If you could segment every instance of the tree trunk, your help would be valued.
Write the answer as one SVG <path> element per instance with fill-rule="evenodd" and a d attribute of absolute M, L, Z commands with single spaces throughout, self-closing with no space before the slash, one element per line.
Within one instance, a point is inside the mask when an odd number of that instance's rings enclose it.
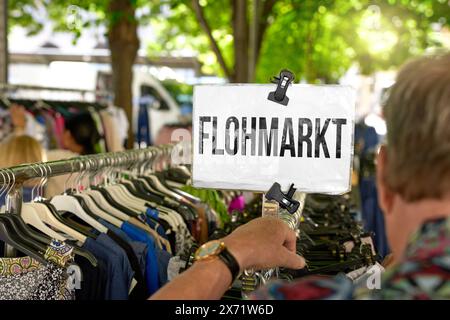
<path fill-rule="evenodd" d="M 232 0 L 233 19 L 234 55 L 235 59 L 233 76 L 232 81 L 235 82 L 240 82 L 244 83 L 249 81 L 249 26 L 247 18 L 247 13 L 248 9 L 247 4 L 247 0 Z"/>
<path fill-rule="evenodd" d="M 109 13 L 111 18 L 108 33 L 108 39 L 111 58 L 112 77 L 114 94 L 114 103 L 125 110 L 128 120 L 130 124 L 128 133 L 127 148 L 133 148 L 134 144 L 132 92 L 133 66 L 136 59 L 139 46 L 139 39 L 137 33 L 137 23 L 135 19 L 135 8 L 130 0 L 111 0 L 109 7 Z"/>
<path fill-rule="evenodd" d="M 208 37 L 210 41 L 211 49 L 215 54 L 220 65 L 230 82 L 237 82 L 246 83 L 254 80 L 255 70 L 259 59 L 261 47 L 265 32 L 268 26 L 268 19 L 272 12 L 274 6 L 278 0 L 254 0 L 254 13 L 251 38 L 250 40 L 250 31 L 248 19 L 248 0 L 231 0 L 232 20 L 234 55 L 234 64 L 233 68 L 229 68 L 226 64 L 222 53 L 217 42 L 212 35 L 212 30 L 205 18 L 202 7 L 199 0 L 191 0 L 191 6 L 195 13 L 201 27 Z"/>
<path fill-rule="evenodd" d="M 211 27 L 210 27 L 208 22 L 205 17 L 203 10 L 198 0 L 192 0 L 191 2 L 192 8 L 194 11 L 201 27 L 206 34 L 210 42 L 211 49 L 215 54 L 218 61 L 226 77 L 231 81 L 232 75 L 225 61 L 224 57 L 220 48 L 217 42 L 213 36 Z"/>
<path fill-rule="evenodd" d="M 256 74 L 256 70 L 259 60 L 261 54 L 261 50 L 263 41 L 266 31 L 269 26 L 269 17 L 274 14 L 273 9 L 278 0 L 253 0 L 253 9 L 252 26 L 250 34 L 249 57 L 249 70 L 248 81 L 252 83 L 255 79 Z"/>
<path fill-rule="evenodd" d="M 249 82 L 253 82 L 255 79 L 256 66 L 257 58 L 257 42 L 259 35 L 259 30 L 261 14 L 261 7 L 262 9 L 261 2 L 263 0 L 253 0 L 252 7 L 253 14 L 251 20 L 250 24 L 249 41 L 249 57 L 248 74 L 248 78 Z"/>

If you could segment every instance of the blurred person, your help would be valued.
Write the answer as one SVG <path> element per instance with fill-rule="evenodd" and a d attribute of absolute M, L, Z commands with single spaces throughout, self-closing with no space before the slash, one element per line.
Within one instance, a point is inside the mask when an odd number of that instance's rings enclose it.
<path fill-rule="evenodd" d="M 49 150 L 47 153 L 49 161 L 53 161 L 72 158 L 81 155 L 96 154 L 96 145 L 101 138 L 94 121 L 89 113 L 81 113 L 67 119 L 65 122 L 65 130 L 63 134 L 63 144 L 66 150 L 55 149 L 57 150 Z M 45 196 L 49 198 L 55 195 L 63 193 L 69 175 L 63 175 L 54 177 L 48 180 L 48 183 L 45 189 Z"/>
<path fill-rule="evenodd" d="M 0 169 L 7 168 L 24 164 L 46 161 L 46 156 L 45 151 L 37 140 L 32 137 L 25 135 L 14 135 L 0 145 Z M 32 187 L 35 185 L 36 181 L 29 181 L 24 184 L 23 191 L 23 200 L 27 202 L 31 201 L 32 194 Z M 0 197 L 0 206 L 5 205 L 6 195 L 6 191 Z"/>
<path fill-rule="evenodd" d="M 97 153 L 96 148 L 97 143 L 100 141 L 101 137 L 98 131 L 95 123 L 92 117 L 89 113 L 80 113 L 68 118 L 65 122 L 65 130 L 63 134 L 63 144 L 66 149 L 78 155 L 84 155 Z"/>
<path fill-rule="evenodd" d="M 100 141 L 101 137 L 98 131 L 95 123 L 91 115 L 87 112 L 83 112 L 72 116 L 65 120 L 65 127 L 62 138 L 63 144 L 65 149 L 48 150 L 46 157 L 48 161 L 52 161 L 68 159 L 81 155 L 93 154 L 96 153 L 96 144 Z M 17 106 L 11 109 L 11 114 L 14 127 L 14 131 L 16 135 L 23 134 L 26 130 L 27 123 L 26 112 L 24 108 Z M 69 175 L 63 175 L 50 178 L 45 189 L 45 197 L 49 198 L 57 194 L 63 194 L 65 185 Z"/>
<path fill-rule="evenodd" d="M 64 148 L 69 151 L 74 155 L 83 155 L 96 153 L 96 144 L 100 141 L 101 137 L 97 129 L 95 122 L 92 117 L 88 112 L 82 112 L 65 119 L 65 128 L 62 137 Z M 15 135 L 26 134 L 32 135 L 28 131 L 28 126 L 29 120 L 26 115 L 26 109 L 18 105 L 13 105 L 10 109 L 12 122 L 14 127 L 14 131 Z M 49 158 L 59 158 L 56 156 L 49 156 Z"/>
<path fill-rule="evenodd" d="M 359 170 L 357 189 L 359 189 L 359 196 L 361 208 L 361 216 L 365 231 L 373 232 L 373 240 L 378 253 L 382 258 L 386 257 L 390 252 L 386 234 L 384 216 L 379 205 L 376 183 L 375 157 L 380 141 L 379 137 L 374 127 L 366 125 L 363 120 L 355 124 L 355 157 L 358 157 L 358 164 Z"/>
<path fill-rule="evenodd" d="M 391 89 L 384 111 L 387 127 L 387 145 L 381 147 L 377 156 L 377 182 L 379 202 L 385 216 L 387 236 L 393 256 L 392 264 L 382 278 L 378 272 L 380 286 L 375 288 L 381 290 L 370 290 L 368 279 L 359 283 L 359 287 L 343 274 L 332 277 L 309 276 L 290 283 L 276 281 L 260 288 L 252 295 L 256 299 L 450 299 L 450 183 L 450 54 L 422 58 L 405 65 L 398 74 L 396 82 Z M 241 271 L 252 268 L 259 270 L 280 266 L 298 270 L 306 265 L 304 259 L 296 254 L 296 235 L 282 220 L 271 218 L 259 218 L 240 227 L 223 239 L 221 244 L 209 242 L 197 251 L 198 260 L 192 266 L 153 295 L 151 299 L 220 299 Z"/>

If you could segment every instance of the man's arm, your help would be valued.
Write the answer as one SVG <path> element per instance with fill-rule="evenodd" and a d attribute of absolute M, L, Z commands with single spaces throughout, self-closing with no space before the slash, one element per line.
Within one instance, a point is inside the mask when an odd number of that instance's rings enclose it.
<path fill-rule="evenodd" d="M 234 256 L 239 264 L 241 271 L 252 268 L 258 270 L 280 266 L 298 270 L 306 265 L 304 259 L 296 254 L 296 235 L 283 221 L 273 218 L 258 218 L 237 229 L 230 235 L 222 239 L 230 253 Z M 168 300 L 211 299 L 220 299 L 231 285 L 232 276 L 227 266 L 217 257 L 212 260 L 196 262 L 186 271 L 173 280 L 153 295 L 150 299 Z"/>
<path fill-rule="evenodd" d="M 220 299 L 229 287 L 231 282 L 231 274 L 228 269 L 222 261 L 218 259 L 216 259 L 209 261 L 203 261 L 194 263 L 189 269 L 165 286 L 151 297 L 151 299 L 160 300 L 205 300 Z"/>

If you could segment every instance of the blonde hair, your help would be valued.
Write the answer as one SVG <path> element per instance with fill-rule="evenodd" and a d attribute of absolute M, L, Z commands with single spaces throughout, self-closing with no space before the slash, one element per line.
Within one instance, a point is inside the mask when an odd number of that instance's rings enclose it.
<path fill-rule="evenodd" d="M 388 158 L 386 174 L 384 178 L 388 186 L 408 201 L 413 201 L 425 198 L 441 198 L 450 192 L 450 54 L 428 56 L 409 63 L 398 74 L 396 83 L 389 92 L 384 112 L 387 125 L 387 150 Z"/>
<path fill-rule="evenodd" d="M 18 136 L 13 136 L 6 141 L 0 144 L 0 168 L 5 168 L 19 165 L 23 164 L 39 162 L 46 161 L 46 156 L 45 151 L 37 140 L 29 136 L 23 135 Z"/>

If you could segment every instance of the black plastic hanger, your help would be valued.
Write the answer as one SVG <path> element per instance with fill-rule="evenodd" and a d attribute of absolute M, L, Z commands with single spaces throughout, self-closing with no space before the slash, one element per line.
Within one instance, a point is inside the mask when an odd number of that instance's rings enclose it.
<path fill-rule="evenodd" d="M 131 194 L 146 201 L 153 202 L 159 204 L 163 204 L 164 200 L 164 198 L 154 193 L 150 192 L 146 189 L 144 183 L 141 181 L 137 180 L 133 179 L 135 180 L 128 180 L 128 182 L 124 182 L 122 183 L 128 190 Z M 131 183 L 134 187 L 134 191 L 133 189 L 128 183 Z"/>
<path fill-rule="evenodd" d="M 27 225 L 20 216 L 13 214 L 8 215 L 17 222 L 16 223 L 21 229 L 26 230 L 29 235 L 36 240 L 47 246 L 51 244 L 52 240 L 50 237 L 37 231 L 33 228 Z M 76 255 L 81 256 L 85 258 L 90 262 L 92 266 L 96 267 L 98 264 L 97 259 L 90 252 L 85 250 L 81 248 L 75 243 L 68 244 L 73 247 L 73 253 Z"/>
<path fill-rule="evenodd" d="M 164 174 L 164 175 L 166 179 L 172 181 L 177 182 L 182 184 L 186 184 L 190 178 L 190 176 L 186 175 L 182 170 L 175 167 L 176 168 L 170 168 L 162 173 Z"/>
<path fill-rule="evenodd" d="M 15 214 L 6 214 L 2 216 L 10 219 L 10 220 L 14 221 L 14 223 L 23 233 L 28 235 L 33 240 L 42 244 L 47 245 L 51 242 L 51 238 L 44 234 L 35 230 L 26 224 L 20 216 Z"/>
<path fill-rule="evenodd" d="M 48 263 L 42 255 L 26 245 L 21 240 L 8 226 L 8 220 L 0 220 L 0 240 L 10 245 L 20 252 L 33 258 L 39 262 L 45 265 Z"/>
<path fill-rule="evenodd" d="M 49 201 L 45 200 L 41 202 L 46 205 L 56 219 L 60 222 L 82 234 L 87 237 L 90 237 L 96 239 L 96 235 L 91 233 L 87 233 L 85 229 L 81 228 L 77 225 L 73 223 L 69 220 L 64 217 L 64 213 L 59 212 Z"/>
<path fill-rule="evenodd" d="M 139 215 L 136 213 L 132 210 L 118 203 L 108 192 L 108 191 L 100 187 L 94 186 L 91 187 L 92 191 L 93 190 L 99 191 L 110 205 L 116 208 L 126 214 L 133 217 L 137 217 Z"/>
<path fill-rule="evenodd" d="M 46 246 L 40 242 L 39 242 L 35 240 L 28 234 L 26 230 L 25 231 L 9 216 L 11 215 L 0 215 L 0 220 L 4 223 L 7 228 L 16 234 L 16 238 L 23 244 L 34 251 L 43 254 L 46 250 Z"/>

